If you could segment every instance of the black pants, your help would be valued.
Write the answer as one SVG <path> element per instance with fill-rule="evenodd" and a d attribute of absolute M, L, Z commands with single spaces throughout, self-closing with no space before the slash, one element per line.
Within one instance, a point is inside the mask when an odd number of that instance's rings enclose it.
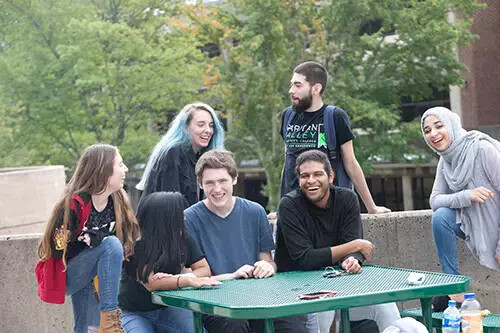
<path fill-rule="evenodd" d="M 368 320 L 355 321 L 351 321 L 350 324 L 351 332 L 354 333 L 379 333 L 379 330 L 377 325 L 375 321 L 366 319 Z"/>
<path fill-rule="evenodd" d="M 263 332 L 264 326 L 264 320 L 238 320 L 215 316 L 203 315 L 203 321 L 204 327 L 211 333 L 258 333 Z M 273 320 L 276 333 L 307 333 L 306 324 L 307 316 L 294 316 L 290 317 L 286 317 Z"/>

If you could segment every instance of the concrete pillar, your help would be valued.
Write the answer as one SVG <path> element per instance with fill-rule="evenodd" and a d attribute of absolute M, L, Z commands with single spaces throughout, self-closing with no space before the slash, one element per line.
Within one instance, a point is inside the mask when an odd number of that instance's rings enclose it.
<path fill-rule="evenodd" d="M 405 175 L 402 175 L 402 184 L 403 198 L 404 210 L 406 211 L 413 210 L 414 208 L 413 196 L 412 177 L 411 175 Z"/>

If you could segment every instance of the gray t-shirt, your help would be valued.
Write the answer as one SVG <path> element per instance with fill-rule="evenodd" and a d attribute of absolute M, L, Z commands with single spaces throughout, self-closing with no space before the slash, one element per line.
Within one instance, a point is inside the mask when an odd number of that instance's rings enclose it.
<path fill-rule="evenodd" d="M 184 210 L 186 221 L 186 228 L 204 254 L 214 275 L 232 273 L 245 264 L 253 265 L 259 258 L 259 253 L 272 251 L 275 246 L 265 210 L 258 204 L 242 198 L 237 197 L 233 209 L 229 215 L 223 218 L 210 211 L 202 201 Z"/>

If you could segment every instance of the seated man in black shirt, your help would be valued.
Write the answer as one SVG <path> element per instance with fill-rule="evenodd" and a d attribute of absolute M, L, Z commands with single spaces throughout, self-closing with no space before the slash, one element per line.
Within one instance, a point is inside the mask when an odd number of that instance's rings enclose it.
<path fill-rule="evenodd" d="M 371 260 L 373 246 L 371 242 L 362 239 L 362 227 L 358 197 L 352 190 L 333 186 L 334 175 L 329 161 L 326 154 L 318 150 L 309 150 L 299 155 L 296 161 L 296 170 L 299 180 L 300 188 L 285 195 L 281 200 L 278 207 L 278 218 L 277 245 L 275 259 L 279 271 L 306 270 L 313 270 L 332 265 L 340 264 L 343 269 L 350 273 L 362 273 L 361 263 L 366 259 Z M 372 306 L 351 308 L 349 312 L 351 320 L 356 321 L 370 319 L 376 322 L 381 332 L 394 321 L 400 318 L 397 307 L 394 302 Z M 328 332 L 333 319 L 333 312 L 319 313 L 319 326 L 320 332 Z"/>

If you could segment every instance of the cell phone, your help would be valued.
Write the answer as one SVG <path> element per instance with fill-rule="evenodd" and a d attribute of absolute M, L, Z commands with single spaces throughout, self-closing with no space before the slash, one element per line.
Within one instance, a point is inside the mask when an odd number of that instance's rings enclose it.
<path fill-rule="evenodd" d="M 338 293 L 335 291 L 325 290 L 321 290 L 319 291 L 313 292 L 297 295 L 298 299 L 310 300 L 311 299 L 319 299 L 327 297 L 332 297 L 336 295 Z"/>
<path fill-rule="evenodd" d="M 425 275 L 421 273 L 413 272 L 411 272 L 408 277 L 408 280 L 407 280 L 410 285 L 420 285 L 424 282 L 425 278 Z"/>

